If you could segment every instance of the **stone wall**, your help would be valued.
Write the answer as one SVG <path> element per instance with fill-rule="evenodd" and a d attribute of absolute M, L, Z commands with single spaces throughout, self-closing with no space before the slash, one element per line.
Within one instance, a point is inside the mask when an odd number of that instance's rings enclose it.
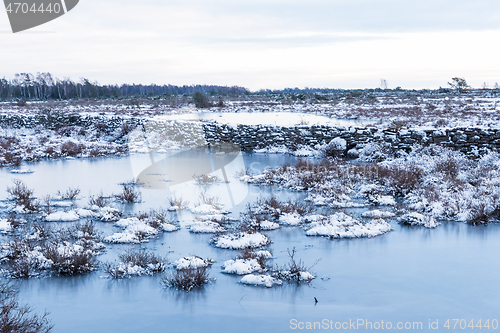
<path fill-rule="evenodd" d="M 453 148 L 472 155 L 481 154 L 489 150 L 500 151 L 500 129 L 461 128 L 416 130 L 408 129 L 385 129 L 352 127 L 348 128 L 321 126 L 302 126 L 288 127 L 240 125 L 236 127 L 217 123 L 201 123 L 201 129 L 199 123 L 180 123 L 172 121 L 161 122 L 161 130 L 167 132 L 169 136 L 180 135 L 184 137 L 196 127 L 199 136 L 203 131 L 206 141 L 212 144 L 223 142 L 229 142 L 239 145 L 243 151 L 250 151 L 274 145 L 282 145 L 293 150 L 302 145 L 314 147 L 319 144 L 326 144 L 336 137 L 340 137 L 346 140 L 347 144 L 346 152 L 354 152 L 370 142 L 388 142 L 393 148 L 409 151 L 414 144 L 428 145 L 435 144 Z M 0 125 L 3 129 L 7 127 L 20 128 L 34 128 L 38 126 L 56 130 L 65 126 L 98 127 L 107 131 L 112 132 L 126 122 L 132 127 L 152 122 L 141 118 L 110 117 L 72 114 L 37 114 L 32 116 L 16 115 L 0 115 Z"/>
<path fill-rule="evenodd" d="M 306 126 L 286 127 L 264 126 L 239 126 L 235 128 L 225 125 L 212 123 L 203 125 L 207 142 L 214 143 L 228 141 L 239 145 L 242 149 L 247 151 L 266 147 L 274 144 L 283 145 L 290 149 L 296 149 L 300 144 L 313 147 L 319 144 L 325 144 L 337 137 L 343 138 L 347 143 L 346 153 L 352 149 L 360 149 L 370 142 L 387 142 L 395 149 L 410 151 L 413 144 L 427 145 L 436 144 L 457 149 L 465 153 L 476 154 L 476 152 L 480 154 L 490 150 L 500 151 L 500 129 L 457 128 L 449 129 L 435 129 L 421 130 L 362 128 L 339 128 L 324 126 Z"/>

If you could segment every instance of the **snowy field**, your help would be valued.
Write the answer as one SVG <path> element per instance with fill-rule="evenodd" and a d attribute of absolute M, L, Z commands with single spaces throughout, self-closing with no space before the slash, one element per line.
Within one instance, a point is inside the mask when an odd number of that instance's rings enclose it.
<path fill-rule="evenodd" d="M 500 299 L 494 285 L 500 271 L 496 264 L 500 211 L 500 154 L 493 150 L 473 156 L 440 145 L 413 145 L 409 151 L 395 150 L 381 143 L 367 143 L 348 159 L 343 153 L 347 148 L 345 140 L 339 137 L 298 154 L 277 146 L 247 154 L 237 149 L 208 148 L 195 130 L 178 139 L 172 134 L 138 129 L 130 122 L 112 129 L 105 124 L 116 116 L 164 119 L 179 118 L 179 127 L 190 123 L 222 121 L 232 126 L 259 120 L 270 123 L 291 111 L 299 118 L 288 118 L 280 126 L 344 120 L 346 125 L 408 128 L 469 126 L 498 128 L 497 95 L 475 91 L 467 95 L 402 93 L 343 96 L 331 100 L 299 101 L 261 99 L 229 100 L 209 116 L 174 101 L 145 100 L 139 107 L 110 102 L 80 103 L 46 102 L 29 104 L 23 109 L 4 102 L 1 113 L 34 115 L 49 104 L 53 112 L 74 112 L 101 117 L 101 123 L 71 128 L 17 127 L 0 129 L 0 252 L 1 275 L 20 289 L 22 299 L 42 310 L 47 308 L 55 325 L 54 332 L 65 332 L 162 330 L 166 322 L 175 330 L 215 332 L 242 325 L 240 331 L 288 331 L 291 318 L 307 321 L 329 319 L 341 321 L 358 318 L 376 321 L 411 321 L 446 320 L 447 316 L 476 316 L 470 319 L 494 320 Z M 264 110 L 272 113 L 259 117 Z"/>

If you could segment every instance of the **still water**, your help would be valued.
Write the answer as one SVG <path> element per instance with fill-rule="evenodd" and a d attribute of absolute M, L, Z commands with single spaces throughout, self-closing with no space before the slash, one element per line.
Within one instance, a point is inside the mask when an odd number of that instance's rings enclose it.
<path fill-rule="evenodd" d="M 302 228 L 286 227 L 266 233 L 272 241 L 269 247 L 275 258 L 272 263 L 279 265 L 287 261 L 287 249 L 296 248 L 298 256 L 309 266 L 317 262 L 310 270 L 318 277 L 309 284 L 298 286 L 292 285 L 270 288 L 244 286 L 238 283 L 240 277 L 220 274 L 220 264 L 237 256 L 235 251 L 218 249 L 210 245 L 210 235 L 194 235 L 185 229 L 172 233 L 166 233 L 142 245 L 168 257 L 172 261 L 189 254 L 216 260 L 210 272 L 217 282 L 201 290 L 188 293 L 165 289 L 160 284 L 160 276 L 112 280 L 104 277 L 102 270 L 78 277 L 60 278 L 56 277 L 13 281 L 20 292 L 20 298 L 40 311 L 47 310 L 54 325 L 54 332 L 289 332 L 296 322 L 328 322 L 335 332 L 335 323 L 366 321 L 373 323 L 390 322 L 394 330 L 398 323 L 422 322 L 422 329 L 408 331 L 431 331 L 428 323 L 438 321 L 439 331 L 449 331 L 443 327 L 447 319 L 465 319 L 467 323 L 500 320 L 500 289 L 497 285 L 500 277 L 500 230 L 499 225 L 477 226 L 448 222 L 432 230 L 416 227 L 403 227 L 392 221 L 393 232 L 370 239 L 334 240 L 318 237 L 306 237 Z M 11 175 L 6 168 L 0 170 L 0 189 L 5 189 L 11 178 L 21 179 L 40 196 L 73 186 L 82 190 L 78 206 L 85 206 L 89 195 L 101 191 L 105 194 L 118 193 L 121 183 L 134 177 L 132 158 L 151 158 L 145 154 L 134 157 L 49 161 L 28 165 L 35 173 L 23 175 Z M 235 218 L 248 202 L 271 195 L 281 198 L 304 199 L 304 194 L 244 184 L 229 176 L 230 187 L 225 183 L 214 185 L 208 190 L 223 197 L 226 192 L 245 194 L 242 199 L 225 202 Z M 143 204 L 117 206 L 131 212 L 163 207 L 170 192 L 181 193 L 194 203 L 200 186 L 188 182 L 163 189 L 142 189 Z M 281 155 L 243 155 L 238 163 L 255 170 L 294 161 L 293 157 Z M 113 261 L 128 245 L 107 245 L 106 252 L 98 258 L 102 261 Z M 105 235 L 118 231 L 110 224 L 98 222 Z M 192 217 L 186 212 L 179 215 L 180 220 L 188 220 Z M 483 331 L 466 327 L 458 331 Z M 373 331 L 361 325 L 358 331 Z M 1 190 L 0 199 L 6 199 L 6 192 Z M 363 209 L 349 211 L 357 216 Z"/>

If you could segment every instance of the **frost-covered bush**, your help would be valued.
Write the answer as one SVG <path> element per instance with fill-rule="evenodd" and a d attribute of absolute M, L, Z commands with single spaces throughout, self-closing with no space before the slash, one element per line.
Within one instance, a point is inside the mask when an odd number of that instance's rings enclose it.
<path fill-rule="evenodd" d="M 73 227 L 55 231 L 46 224 L 34 224 L 27 226 L 23 232 L 15 235 L 14 239 L 1 245 L 1 252 L 2 270 L 5 275 L 12 278 L 25 278 L 37 276 L 43 273 L 56 273 L 62 275 L 75 275 L 89 272 L 94 270 L 96 266 L 95 257 L 100 254 L 99 250 L 105 247 L 99 242 L 100 236 L 92 222 L 87 222 Z"/>
<path fill-rule="evenodd" d="M 104 242 L 115 243 L 140 243 L 148 241 L 152 237 L 162 232 L 172 232 L 178 230 L 178 228 L 170 218 L 165 210 L 152 210 L 148 213 L 142 213 L 137 217 L 123 218 L 114 224 L 124 230 L 104 238 Z"/>
<path fill-rule="evenodd" d="M 270 230 L 279 228 L 279 224 L 290 225 L 297 225 L 302 224 L 303 216 L 311 212 L 312 208 L 310 204 L 290 200 L 286 202 L 280 201 L 273 197 L 265 199 L 260 199 L 256 202 L 247 206 L 247 208 L 245 212 L 241 214 L 241 220 L 240 231 L 253 232 L 261 230 Z"/>
<path fill-rule="evenodd" d="M 118 255 L 120 262 L 116 263 L 104 263 L 104 271 L 109 274 L 113 278 L 126 278 L 131 276 L 152 275 L 165 270 L 167 263 L 167 258 L 157 255 L 151 251 L 140 249 L 129 249 L 123 253 Z"/>
<path fill-rule="evenodd" d="M 358 160 L 364 162 L 380 162 L 387 159 L 394 157 L 396 152 L 391 144 L 387 142 L 370 142 L 365 145 L 362 149 L 358 150 Z"/>

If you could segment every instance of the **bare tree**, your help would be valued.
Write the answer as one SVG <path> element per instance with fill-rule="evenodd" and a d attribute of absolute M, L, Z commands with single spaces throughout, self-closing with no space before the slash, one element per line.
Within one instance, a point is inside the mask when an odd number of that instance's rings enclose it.
<path fill-rule="evenodd" d="M 384 90 L 388 88 L 388 84 L 387 80 L 383 79 L 381 79 L 381 89 L 385 89 Z"/>
<path fill-rule="evenodd" d="M 467 83 L 465 79 L 463 78 L 458 77 L 454 77 L 453 79 L 452 77 L 452 83 L 448 82 L 448 86 L 449 84 L 451 88 L 456 90 L 460 93 L 462 93 L 471 88 Z"/>

